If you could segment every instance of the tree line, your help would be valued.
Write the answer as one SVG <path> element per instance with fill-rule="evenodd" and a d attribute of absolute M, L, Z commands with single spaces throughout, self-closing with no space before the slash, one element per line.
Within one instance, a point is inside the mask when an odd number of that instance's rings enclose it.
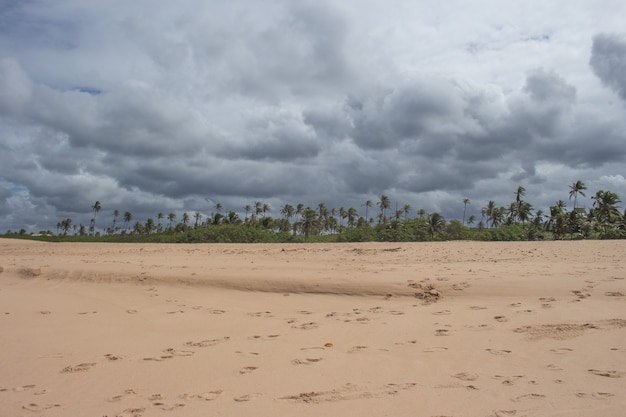
<path fill-rule="evenodd" d="M 620 212 L 618 195 L 610 191 L 599 190 L 590 197 L 593 202 L 590 209 L 579 207 L 578 199 L 586 196 L 587 186 L 580 180 L 570 184 L 568 200 L 574 203 L 569 211 L 565 200 L 557 200 L 547 213 L 540 209 L 535 210 L 526 199 L 526 189 L 520 185 L 514 192 L 514 199 L 507 205 L 501 206 L 490 200 L 480 210 L 480 218 L 473 214 L 466 217 L 469 199 L 464 197 L 462 220 L 454 219 L 448 221 L 438 212 L 429 213 L 422 209 L 414 210 L 408 203 L 393 208 L 390 198 L 383 194 L 375 201 L 366 199 L 360 207 L 361 213 L 354 207 L 329 208 L 322 202 L 315 207 L 286 204 L 280 207 L 278 216 L 271 217 L 272 209 L 269 204 L 258 201 L 242 207 L 243 218 L 235 210 L 225 210 L 221 203 L 216 203 L 211 214 L 205 216 L 200 212 L 178 214 L 158 212 L 155 217 L 140 221 L 135 219 L 130 211 L 112 210 L 110 220 L 101 219 L 102 204 L 98 200 L 91 206 L 92 214 L 89 225 L 75 225 L 69 217 L 57 223 L 56 237 L 92 237 L 111 240 L 132 240 L 182 242 L 225 241 L 241 242 L 255 241 L 424 241 L 458 239 L 493 240 L 573 239 L 588 238 L 626 238 L 625 212 Z M 102 233 L 95 226 L 107 222 L 101 227 Z"/>

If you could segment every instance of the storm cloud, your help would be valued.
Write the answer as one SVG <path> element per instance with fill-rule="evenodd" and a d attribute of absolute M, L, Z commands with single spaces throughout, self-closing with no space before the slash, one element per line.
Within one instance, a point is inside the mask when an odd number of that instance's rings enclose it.
<path fill-rule="evenodd" d="M 471 5 L 461 1 L 390 4 L 373 1 L 315 1 L 224 2 L 185 0 L 176 3 L 139 1 L 79 5 L 71 1 L 34 0 L 0 5 L 0 230 L 52 230 L 63 217 L 87 225 L 94 201 L 101 201 L 104 218 L 110 220 L 113 210 L 129 211 L 141 222 L 162 212 L 211 214 L 218 202 L 226 209 L 243 213 L 243 206 L 260 200 L 271 205 L 274 217 L 284 203 L 356 208 L 364 215 L 363 203 L 387 193 L 393 202 L 440 212 L 448 219 L 462 215 L 464 197 L 471 200 L 468 213 L 478 215 L 488 199 L 507 206 L 518 186 L 523 185 L 534 208 L 544 210 L 558 199 L 567 200 L 569 183 L 582 179 L 591 191 L 605 187 L 626 198 L 623 169 L 626 158 L 626 42 L 617 5 L 606 1 L 590 7 L 561 2 L 512 4 L 496 8 L 488 0 Z M 592 200 L 581 198 L 579 203 L 590 206 Z"/>

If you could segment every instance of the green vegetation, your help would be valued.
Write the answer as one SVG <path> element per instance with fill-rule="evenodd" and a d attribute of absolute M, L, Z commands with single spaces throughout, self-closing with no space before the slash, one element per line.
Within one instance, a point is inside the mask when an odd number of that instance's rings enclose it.
<path fill-rule="evenodd" d="M 532 205 L 525 201 L 526 189 L 520 186 L 514 193 L 515 199 L 507 206 L 499 206 L 491 199 L 481 210 L 481 218 L 475 226 L 476 218 L 473 214 L 466 218 L 469 198 L 462 199 L 462 221 L 455 219 L 448 221 L 438 212 L 428 213 L 421 208 L 411 217 L 411 206 L 406 204 L 388 215 L 391 205 L 389 197 L 381 194 L 378 202 L 364 201 L 365 217 L 360 216 L 355 208 L 328 209 L 323 202 L 315 208 L 286 204 L 280 208 L 280 217 L 274 218 L 269 215 L 271 206 L 258 201 L 244 207 L 245 216 L 242 220 L 236 211 L 225 212 L 221 202 L 215 205 L 215 211 L 205 218 L 199 211 L 192 215 L 184 212 L 178 223 L 176 213 L 160 213 L 144 222 L 136 221 L 132 225 L 133 215 L 129 211 L 124 212 L 121 226 L 119 220 L 121 213 L 118 209 L 113 210 L 111 224 L 103 233 L 96 231 L 96 215 L 104 209 L 99 200 L 92 205 L 93 216 L 88 227 L 74 224 L 70 218 L 58 221 L 56 234 L 47 230 L 31 236 L 22 229 L 18 232 L 9 231 L 3 236 L 51 241 L 189 243 L 213 242 L 228 243 L 337 242 L 391 241 L 396 242 L 457 240 L 503 241 L 582 239 L 626 239 L 626 214 L 619 211 L 620 196 L 610 191 L 600 190 L 592 196 L 593 206 L 588 210 L 578 207 L 578 195 L 585 196 L 586 185 L 581 181 L 577 181 L 570 186 L 569 199 L 574 199 L 573 208 L 568 212 L 564 200 L 558 200 L 545 215 L 542 210 L 534 211 Z M 376 218 L 368 217 L 378 207 Z"/>

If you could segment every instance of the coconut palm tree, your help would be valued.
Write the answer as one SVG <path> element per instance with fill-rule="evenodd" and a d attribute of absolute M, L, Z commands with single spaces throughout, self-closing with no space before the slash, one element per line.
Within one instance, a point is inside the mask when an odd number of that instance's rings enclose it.
<path fill-rule="evenodd" d="M 351 207 L 347 210 L 347 223 L 350 228 L 353 228 L 355 224 L 358 217 L 358 213 L 356 209 L 357 208 Z"/>
<path fill-rule="evenodd" d="M 407 220 L 410 212 L 411 210 L 411 205 L 407 203 L 408 204 L 404 204 L 402 209 L 404 214 L 404 220 Z"/>
<path fill-rule="evenodd" d="M 386 210 L 390 208 L 390 200 L 388 196 L 384 194 L 380 196 L 380 199 L 378 203 L 380 209 L 380 213 L 379 222 L 386 223 Z"/>
<path fill-rule="evenodd" d="M 571 185 L 570 186 L 569 198 L 571 201 L 572 195 L 574 198 L 574 205 L 573 209 L 576 210 L 577 206 L 577 197 L 580 193 L 584 198 L 586 196 L 584 192 L 583 191 L 587 189 L 587 187 L 582 181 L 578 180 Z"/>
<path fill-rule="evenodd" d="M 445 228 L 446 223 L 444 218 L 438 213 L 433 213 L 428 216 L 428 221 L 429 231 L 431 235 L 431 239 L 434 239 L 435 235 L 442 233 Z"/>
<path fill-rule="evenodd" d="M 468 218 L 467 223 L 470 227 L 471 230 L 471 226 L 475 221 L 475 217 L 474 215 L 470 215 Z"/>
<path fill-rule="evenodd" d="M 373 203 L 370 199 L 366 200 L 364 204 L 365 208 L 365 218 L 367 221 L 368 217 L 368 208 L 371 208 L 373 205 Z"/>
<path fill-rule="evenodd" d="M 605 237 L 607 236 L 608 226 L 609 225 L 614 223 L 621 218 L 621 214 L 617 206 L 617 204 L 621 202 L 618 195 L 610 191 L 600 190 L 592 198 L 594 201 L 595 215 L 598 222 L 603 228 Z"/>
<path fill-rule="evenodd" d="M 120 213 L 118 209 L 114 210 L 112 214 L 113 216 L 112 229 L 114 234 L 115 230 L 117 221 L 117 219 L 120 215 Z"/>
<path fill-rule="evenodd" d="M 194 225 L 194 229 L 197 229 L 203 216 L 200 212 L 196 211 L 194 215 L 195 222 Z"/>
<path fill-rule="evenodd" d="M 339 208 L 339 224 L 341 228 L 343 225 L 343 220 L 347 218 L 347 212 L 343 206 Z"/>
<path fill-rule="evenodd" d="M 305 238 L 308 238 L 311 233 L 315 233 L 320 227 L 320 221 L 317 212 L 311 208 L 307 207 L 304 211 L 300 222 L 301 224 L 301 229 L 304 234 Z"/>
<path fill-rule="evenodd" d="M 102 209 L 100 201 L 96 201 L 92 207 L 92 209 L 94 213 L 91 224 L 91 227 L 92 231 L 95 231 L 96 217 L 97 213 Z"/>
<path fill-rule="evenodd" d="M 486 206 L 482 208 L 481 212 L 484 217 L 486 217 L 488 222 L 492 221 L 493 213 L 496 208 L 496 204 L 493 200 L 489 200 Z M 493 223 L 491 223 L 491 227 L 494 227 Z"/>
<path fill-rule="evenodd" d="M 154 231 L 155 227 L 155 224 L 153 219 L 152 218 L 148 218 L 145 225 L 144 231 L 146 234 L 150 234 Z"/>
<path fill-rule="evenodd" d="M 171 212 L 168 215 L 169 224 L 168 228 L 171 229 L 172 229 L 172 224 L 175 220 L 177 217 L 177 215 L 175 213 Z"/>
<path fill-rule="evenodd" d="M 124 230 L 127 231 L 131 222 L 133 218 L 132 213 L 128 211 L 127 210 L 124 214 L 123 218 L 124 220 Z"/>

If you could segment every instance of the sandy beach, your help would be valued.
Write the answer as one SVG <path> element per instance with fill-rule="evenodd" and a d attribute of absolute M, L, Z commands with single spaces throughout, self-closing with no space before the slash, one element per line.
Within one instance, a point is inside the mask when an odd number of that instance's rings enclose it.
<path fill-rule="evenodd" d="M 414 243 L 196 245 L 55 243 L 0 239 L 0 415 L 5 416 L 362 416 L 624 416 L 626 398 L 626 241 L 604 241 L 490 243 L 468 242 Z"/>

